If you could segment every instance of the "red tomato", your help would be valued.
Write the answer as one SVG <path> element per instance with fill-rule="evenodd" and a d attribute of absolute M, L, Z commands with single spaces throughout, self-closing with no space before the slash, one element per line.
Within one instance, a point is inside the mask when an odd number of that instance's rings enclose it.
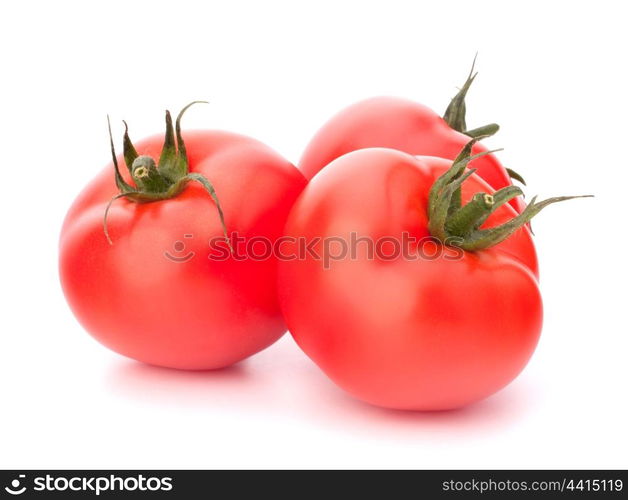
<path fill-rule="evenodd" d="M 348 245 L 353 233 L 363 241 L 354 255 L 328 261 L 309 254 L 302 259 L 279 262 L 280 301 L 289 330 L 301 348 L 337 384 L 356 397 L 373 404 L 396 409 L 435 410 L 457 408 L 489 396 L 513 380 L 526 365 L 537 344 L 542 325 L 542 304 L 536 278 L 538 263 L 528 227 L 520 227 L 509 238 L 489 248 L 474 252 L 446 247 L 430 237 L 428 214 L 429 193 L 436 179 L 452 165 L 450 161 L 432 157 L 416 157 L 392 149 L 375 148 L 353 152 L 338 158 L 312 179 L 295 204 L 286 225 L 285 234 L 308 242 L 321 238 L 314 247 L 317 254 L 325 255 L 324 246 L 331 240 L 329 255 L 338 256 L 342 240 Z M 377 242 L 384 238 L 402 241 L 404 232 L 429 244 L 421 258 L 390 258 L 392 247 L 369 257 L 367 241 Z M 473 174 L 462 186 L 462 203 L 470 201 L 475 193 L 495 193 L 481 178 Z M 483 227 L 497 227 L 518 215 L 507 202 L 490 215 Z M 411 254 L 418 255 L 419 244 L 413 245 Z M 438 258 L 428 258 L 439 250 L 445 252 Z"/>
<path fill-rule="evenodd" d="M 60 277 L 66 297 L 74 313 L 86 330 L 104 345 L 121 354 L 150 364 L 183 369 L 212 369 L 228 366 L 257 352 L 276 341 L 286 331 L 277 300 L 276 279 L 277 260 L 237 260 L 231 257 L 221 261 L 209 259 L 209 240 L 223 235 L 216 204 L 200 184 L 191 182 L 174 198 L 140 204 L 122 198 L 112 204 L 107 223 L 113 245 L 109 243 L 103 231 L 103 214 L 110 199 L 118 192 L 114 178 L 114 166 L 109 164 L 84 190 L 71 207 L 63 226 L 60 242 Z M 229 233 L 236 232 L 247 241 L 254 237 L 264 237 L 272 241 L 279 237 L 292 204 L 307 182 L 294 166 L 263 144 L 247 137 L 221 131 L 195 131 L 184 134 L 190 172 L 203 174 L 214 186 L 224 213 L 224 220 Z M 158 159 L 164 143 L 163 136 L 153 136 L 137 144 L 137 153 Z"/>
<path fill-rule="evenodd" d="M 356 103 L 341 111 L 320 128 L 306 148 L 299 163 L 300 170 L 309 179 L 335 159 L 349 152 L 365 148 L 380 147 L 396 149 L 414 155 L 435 156 L 453 160 L 469 140 L 469 136 L 451 126 L 433 110 L 421 104 L 405 99 L 390 97 L 376 97 Z M 496 190 L 511 185 L 511 175 L 499 161 L 494 155 L 487 155 L 476 160 L 473 167 L 477 169 L 477 174 Z M 525 204 L 519 196 L 509 202 L 519 212 L 523 211 Z M 474 153 L 487 151 L 486 147 L 479 143 L 474 146 Z M 463 88 L 465 94 L 472 77 Z"/>

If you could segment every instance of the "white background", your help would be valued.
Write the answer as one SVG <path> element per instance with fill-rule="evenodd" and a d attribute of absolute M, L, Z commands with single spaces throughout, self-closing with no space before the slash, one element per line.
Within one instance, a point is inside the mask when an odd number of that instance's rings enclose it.
<path fill-rule="evenodd" d="M 124 467 L 424 467 L 433 468 L 628 467 L 627 438 L 626 217 L 627 45 L 623 2 L 380 2 L 317 2 L 75 2 L 4 2 L 0 18 L 1 67 L 0 96 L 1 243 L 0 248 L 0 467 Z M 105 115 L 110 112 L 119 138 L 122 118 L 129 120 L 134 139 L 163 130 L 163 109 L 176 110 L 193 99 L 209 99 L 212 105 L 192 109 L 184 126 L 227 129 L 259 138 L 296 163 L 311 134 L 333 113 L 358 99 L 386 93 L 416 99 L 441 112 L 464 79 L 476 50 L 480 73 L 468 98 L 469 126 L 498 121 L 503 129 L 488 145 L 506 148 L 499 156 L 505 164 L 525 174 L 530 195 L 595 193 L 596 199 L 574 201 L 547 209 L 535 222 L 546 314 L 542 339 L 532 362 L 515 382 L 494 397 L 461 411 L 427 414 L 387 411 L 356 402 L 339 390 L 302 354 L 289 336 L 255 357 L 233 368 L 211 373 L 186 373 L 147 367 L 123 358 L 98 345 L 75 321 L 60 291 L 56 267 L 58 233 L 66 209 L 85 183 L 109 161 Z"/>

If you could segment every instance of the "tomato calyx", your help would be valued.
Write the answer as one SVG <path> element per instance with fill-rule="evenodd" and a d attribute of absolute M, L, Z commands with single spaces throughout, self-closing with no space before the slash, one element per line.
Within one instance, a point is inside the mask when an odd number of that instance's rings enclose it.
<path fill-rule="evenodd" d="M 123 141 L 123 155 L 126 166 L 135 185 L 128 184 L 120 173 L 111 128 L 109 117 L 107 117 L 111 151 L 114 167 L 116 185 L 120 192 L 111 198 L 106 208 L 103 219 L 103 230 L 109 244 L 113 244 L 108 231 L 107 224 L 108 213 L 113 203 L 118 199 L 123 198 L 138 203 L 145 203 L 170 199 L 175 197 L 182 192 L 189 182 L 199 182 L 215 202 L 223 231 L 227 243 L 231 249 L 222 209 L 214 188 L 208 179 L 199 173 L 190 173 L 186 149 L 181 133 L 180 121 L 186 110 L 194 104 L 203 103 L 207 101 L 193 101 L 184 107 L 177 116 L 174 128 L 170 112 L 166 110 L 166 130 L 164 143 L 157 165 L 152 157 L 138 154 L 129 136 L 127 124 L 124 120 L 125 130 Z"/>
<path fill-rule="evenodd" d="M 461 196 L 461 187 L 465 180 L 474 173 L 476 169 L 465 170 L 468 164 L 477 158 L 497 151 L 489 151 L 471 155 L 472 146 L 483 137 L 478 137 L 469 141 L 447 171 L 436 180 L 430 190 L 428 204 L 429 231 L 434 238 L 453 246 L 469 251 L 476 251 L 491 247 L 503 241 L 528 222 L 544 208 L 551 204 L 576 198 L 591 197 L 593 195 L 554 197 L 538 202 L 536 195 L 530 202 L 522 213 L 503 224 L 492 228 L 481 229 L 482 225 L 495 210 L 517 196 L 523 196 L 522 190 L 516 186 L 507 186 L 491 194 L 482 192 L 475 194 L 467 204 L 462 205 Z"/>

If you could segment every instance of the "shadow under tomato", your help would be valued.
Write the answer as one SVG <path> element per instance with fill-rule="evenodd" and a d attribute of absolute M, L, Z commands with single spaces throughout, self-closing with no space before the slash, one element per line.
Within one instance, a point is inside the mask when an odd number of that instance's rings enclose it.
<path fill-rule="evenodd" d="M 115 363 L 107 379 L 110 390 L 121 397 L 146 404 L 210 411 L 246 412 L 252 414 L 271 414 L 280 417 L 298 417 L 309 424 L 352 434 L 385 439 L 441 440 L 445 438 L 467 439 L 498 432 L 516 425 L 539 403 L 538 387 L 533 387 L 524 380 L 518 380 L 493 396 L 470 406 L 456 410 L 425 412 L 384 409 L 356 400 L 337 387 L 303 354 L 288 335 L 262 353 L 228 368 L 209 371 L 186 371 L 161 368 L 123 359 Z"/>
<path fill-rule="evenodd" d="M 459 409 L 439 411 L 420 411 L 398 410 L 377 407 L 355 399 L 335 387 L 331 387 L 326 391 L 318 391 L 319 397 L 316 404 L 319 408 L 312 411 L 331 425 L 343 427 L 344 432 L 374 436 L 383 436 L 405 440 L 411 435 L 436 441 L 448 437 L 465 438 L 497 433 L 516 425 L 529 414 L 538 402 L 537 396 L 531 388 L 522 383 L 514 383 L 489 398 Z"/>
<path fill-rule="evenodd" d="M 449 436 L 466 437 L 497 433 L 516 426 L 537 408 L 543 398 L 542 388 L 530 381 L 524 372 L 518 379 L 489 398 L 459 409 L 440 411 L 419 411 L 397 410 L 378 407 L 356 399 L 336 386 L 314 365 L 299 351 L 303 359 L 292 371 L 290 383 L 299 389 L 293 391 L 294 398 L 292 402 L 308 420 L 315 421 L 324 426 L 338 428 L 347 433 L 397 438 L 404 440 L 414 435 L 436 440 Z"/>
<path fill-rule="evenodd" d="M 255 379 L 247 368 L 245 361 L 232 366 L 216 370 L 196 371 L 179 370 L 159 367 L 128 360 L 120 360 L 114 365 L 107 378 L 107 385 L 113 393 L 129 399 L 146 403 L 159 405 L 166 404 L 170 406 L 174 404 L 184 407 L 214 406 L 221 403 L 227 403 L 231 400 L 241 400 L 245 397 L 251 397 L 256 384 Z"/>

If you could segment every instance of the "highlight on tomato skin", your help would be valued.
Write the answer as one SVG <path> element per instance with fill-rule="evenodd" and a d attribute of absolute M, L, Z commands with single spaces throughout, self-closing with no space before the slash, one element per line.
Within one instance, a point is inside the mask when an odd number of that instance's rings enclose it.
<path fill-rule="evenodd" d="M 533 353 L 541 333 L 543 310 L 539 285 L 536 253 L 527 222 L 545 206 L 574 197 L 560 197 L 538 202 L 533 199 L 523 213 L 517 213 L 507 202 L 521 191 L 509 185 L 496 192 L 474 172 L 473 141 L 469 141 L 454 162 L 440 158 L 412 155 L 383 147 L 353 151 L 331 162 L 311 180 L 292 208 L 284 232 L 288 237 L 318 242 L 313 249 L 324 256 L 326 241 L 346 242 L 344 256 L 332 259 L 307 258 L 279 263 L 279 292 L 281 305 L 289 330 L 300 347 L 337 385 L 359 399 L 378 406 L 408 410 L 444 410 L 462 407 L 488 397 L 509 384 L 524 368 Z M 407 235 L 414 236 L 408 253 L 397 253 L 397 259 L 373 250 L 364 242 L 402 241 Z M 426 255 L 419 253 L 419 243 L 427 240 L 440 251 Z M 452 246 L 440 237 L 457 237 Z M 352 247 L 350 242 L 360 241 L 363 245 Z"/>
<path fill-rule="evenodd" d="M 107 347 L 125 356 L 150 364 L 179 369 L 215 369 L 231 365 L 265 348 L 282 336 L 286 329 L 277 300 L 276 278 L 277 260 L 273 258 L 263 261 L 212 260 L 208 258 L 210 240 L 224 238 L 225 231 L 242 235 L 246 240 L 258 236 L 273 241 L 280 237 L 291 206 L 307 182 L 295 167 L 263 143 L 231 132 L 204 130 L 180 132 L 179 118 L 175 127 L 168 113 L 166 117 L 166 135 L 156 135 L 133 144 L 125 131 L 123 154 L 117 157 L 80 193 L 65 218 L 60 239 L 59 271 L 64 294 L 77 319 L 94 338 Z"/>

